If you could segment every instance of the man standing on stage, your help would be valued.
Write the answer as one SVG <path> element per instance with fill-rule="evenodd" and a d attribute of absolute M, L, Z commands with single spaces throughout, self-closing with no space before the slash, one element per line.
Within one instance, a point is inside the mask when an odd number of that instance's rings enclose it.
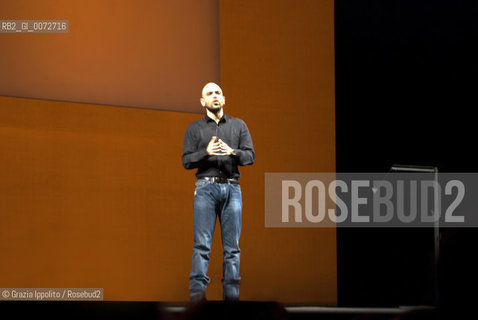
<path fill-rule="evenodd" d="M 225 102 L 225 98 L 221 89 L 217 84 L 210 82 L 204 86 L 200 102 L 206 110 L 206 116 L 190 124 L 185 132 L 182 157 L 183 166 L 187 169 L 197 168 L 193 206 L 194 218 L 194 241 L 192 261 L 192 270 L 190 274 L 190 296 L 192 302 L 198 302 L 206 299 L 205 290 L 210 280 L 207 274 L 211 245 L 217 217 L 219 218 L 223 250 L 223 299 L 228 300 L 238 300 L 240 283 L 241 278 L 239 274 L 240 256 L 239 240 L 241 229 L 242 196 L 239 181 L 240 174 L 238 170 L 238 165 L 243 166 L 253 164 L 255 160 L 255 154 L 251 137 L 248 129 L 244 121 L 225 115 L 223 109 Z"/>

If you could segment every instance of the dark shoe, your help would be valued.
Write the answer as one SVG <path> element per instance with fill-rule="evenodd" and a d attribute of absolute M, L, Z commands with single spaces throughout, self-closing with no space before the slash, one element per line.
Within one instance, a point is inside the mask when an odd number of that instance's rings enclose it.
<path fill-rule="evenodd" d="M 229 302 L 239 301 L 239 297 L 237 296 L 225 296 L 224 299 L 224 301 Z"/>
<path fill-rule="evenodd" d="M 195 294 L 190 296 L 190 300 L 192 304 L 198 304 L 203 303 L 207 301 L 206 296 L 205 294 Z"/>

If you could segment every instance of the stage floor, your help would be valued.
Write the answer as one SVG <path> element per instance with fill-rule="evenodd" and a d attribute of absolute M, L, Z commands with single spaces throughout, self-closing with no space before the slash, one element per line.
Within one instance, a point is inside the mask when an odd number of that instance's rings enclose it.
<path fill-rule="evenodd" d="M 229 319 L 259 320 L 277 319 L 300 320 L 311 319 L 344 320 L 371 319 L 375 320 L 420 319 L 438 319 L 436 309 L 430 306 L 405 306 L 397 308 L 371 308 L 333 307 L 297 305 L 283 305 L 276 302 L 244 301 L 233 302 L 215 301 L 208 301 L 194 305 L 183 303 L 155 302 L 94 301 L 0 301 L 0 313 L 6 315 L 13 315 L 18 319 L 46 317 L 50 320 L 55 319 L 113 319 L 156 320 Z"/>

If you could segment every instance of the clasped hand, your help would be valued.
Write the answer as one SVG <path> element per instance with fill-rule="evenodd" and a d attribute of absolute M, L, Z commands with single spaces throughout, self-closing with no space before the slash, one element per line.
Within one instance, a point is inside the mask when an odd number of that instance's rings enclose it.
<path fill-rule="evenodd" d="M 207 147 L 207 154 L 213 156 L 213 155 L 220 156 L 230 155 L 235 151 L 230 147 L 223 141 L 215 136 L 213 136 L 209 143 Z"/>

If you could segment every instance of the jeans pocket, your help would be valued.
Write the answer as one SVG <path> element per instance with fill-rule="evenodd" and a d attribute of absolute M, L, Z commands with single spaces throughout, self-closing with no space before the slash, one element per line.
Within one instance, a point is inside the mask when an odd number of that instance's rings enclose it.
<path fill-rule="evenodd" d="M 197 180 L 195 184 L 195 191 L 197 191 L 205 187 L 210 184 L 210 182 L 206 180 Z"/>
<path fill-rule="evenodd" d="M 236 192 L 241 193 L 241 189 L 239 184 L 230 184 L 231 188 Z"/>

